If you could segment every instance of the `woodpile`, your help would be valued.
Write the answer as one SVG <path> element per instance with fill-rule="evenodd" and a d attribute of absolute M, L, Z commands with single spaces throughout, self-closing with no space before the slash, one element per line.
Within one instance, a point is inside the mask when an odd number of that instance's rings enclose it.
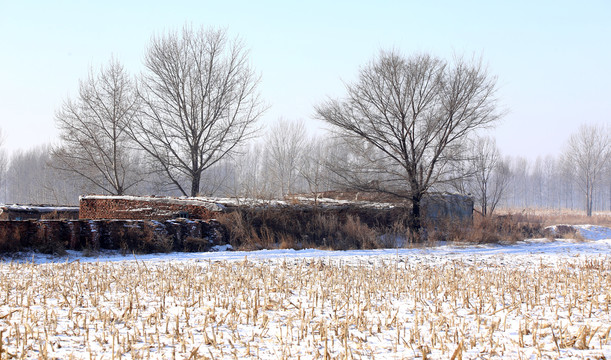
<path fill-rule="evenodd" d="M 208 220 L 214 218 L 218 212 L 222 210 L 220 206 L 214 203 L 197 198 L 148 197 L 142 196 L 138 197 L 134 196 L 105 196 L 89 195 L 80 198 L 80 219 L 101 219 L 142 220 L 168 220 L 178 218 L 184 218 L 204 220 Z"/>

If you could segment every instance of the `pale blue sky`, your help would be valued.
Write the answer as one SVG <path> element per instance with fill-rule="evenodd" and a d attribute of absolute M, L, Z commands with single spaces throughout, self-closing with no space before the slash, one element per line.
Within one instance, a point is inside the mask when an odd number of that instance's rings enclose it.
<path fill-rule="evenodd" d="M 99 68 L 113 55 L 136 75 L 141 69 L 142 58 L 152 35 L 180 28 L 185 24 L 226 27 L 230 35 L 242 37 L 250 52 L 251 65 L 262 75 L 261 95 L 271 107 L 263 122 L 272 122 L 281 117 L 304 120 L 314 128 L 320 125 L 312 119 L 313 107 L 327 96 L 343 96 L 343 81 L 355 80 L 359 69 L 383 49 L 394 48 L 406 55 L 425 51 L 450 60 L 453 54 L 481 55 L 492 74 L 498 75 L 499 99 L 509 112 L 494 132 L 503 153 L 534 158 L 538 155 L 557 154 L 570 134 L 582 123 L 611 123 L 611 1 L 390 1 L 172 1 L 0 1 L 0 124 L 5 136 L 5 146 L 11 150 L 57 141 L 53 115 L 66 96 L 75 96 L 79 79 L 85 79 L 90 67 Z"/>

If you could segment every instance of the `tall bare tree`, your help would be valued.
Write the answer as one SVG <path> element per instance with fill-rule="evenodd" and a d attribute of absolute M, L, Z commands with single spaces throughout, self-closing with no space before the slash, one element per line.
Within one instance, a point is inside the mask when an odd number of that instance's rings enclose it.
<path fill-rule="evenodd" d="M 206 29 L 202 28 L 195 30 L 186 25 L 181 32 L 171 32 L 166 35 L 153 38 L 145 58 L 146 69 L 139 86 L 139 94 L 143 104 L 142 113 L 132 130 L 134 138 L 155 161 L 157 167 L 182 194 L 195 196 L 199 193 L 202 173 L 235 150 L 238 145 L 253 134 L 253 126 L 264 110 L 257 89 L 260 79 L 248 64 L 247 52 L 240 40 L 228 40 L 226 30 Z"/>
<path fill-rule="evenodd" d="M 93 184 L 100 190 L 112 194 L 121 195 L 140 182 L 143 177 L 138 169 L 139 163 L 133 155 L 134 144 L 129 135 L 128 127 L 133 120 L 138 110 L 137 101 L 133 82 L 118 61 L 113 59 L 96 74 L 91 70 L 87 79 L 80 82 L 78 97 L 74 99 L 67 99 L 54 117 L 60 132 L 61 144 L 52 149 L 52 167 L 77 174 Z"/>
<path fill-rule="evenodd" d="M 265 145 L 260 142 L 255 142 L 242 147 L 245 149 L 237 155 L 232 157 L 232 164 L 234 168 L 234 175 L 232 181 L 228 181 L 226 185 L 226 192 L 229 196 L 234 197 L 239 201 L 240 198 L 259 199 L 271 199 L 273 196 L 273 192 L 270 186 L 264 164 L 265 160 Z"/>
<path fill-rule="evenodd" d="M 25 150 L 17 150 L 11 153 L 9 164 L 6 174 L 6 194 L 5 201 L 14 203 L 31 204 L 78 204 L 79 195 L 93 190 L 94 185 L 75 173 L 60 171 L 50 166 L 51 158 L 51 145 L 41 145 Z"/>
<path fill-rule="evenodd" d="M 299 174 L 305 181 L 307 185 L 307 190 L 315 197 L 315 203 L 318 202 L 319 193 L 326 190 L 331 190 L 331 177 L 328 164 L 335 157 L 331 157 L 332 147 L 329 140 L 319 135 L 309 139 L 305 149 L 303 160 L 299 170 Z"/>
<path fill-rule="evenodd" d="M 607 208 L 610 212 L 611 210 L 611 160 L 607 162 L 606 173 L 605 179 L 606 178 L 607 195 L 605 199 L 607 202 Z"/>
<path fill-rule="evenodd" d="M 8 164 L 8 159 L 5 151 L 2 147 L 4 144 L 4 136 L 0 128 L 0 201 L 6 201 L 6 176 Z"/>
<path fill-rule="evenodd" d="M 587 216 L 592 216 L 594 194 L 608 165 L 611 160 L 611 137 L 609 129 L 602 126 L 594 125 L 581 125 L 576 133 L 570 136 L 563 156 L 567 169 L 571 169 L 572 176 L 575 182 L 585 197 Z"/>
<path fill-rule="evenodd" d="M 305 155 L 307 136 L 303 121 L 289 121 L 284 119 L 280 119 L 268 130 L 265 140 L 267 153 L 266 159 L 266 167 L 271 178 L 271 181 L 277 193 L 281 198 L 295 191 L 297 184 L 300 166 Z"/>
<path fill-rule="evenodd" d="M 474 130 L 490 125 L 500 117 L 496 107 L 495 90 L 496 79 L 490 76 L 480 62 L 457 59 L 452 64 L 429 55 L 419 55 L 406 58 L 396 52 L 383 52 L 360 71 L 358 81 L 346 85 L 347 97 L 342 100 L 330 99 L 315 108 L 319 118 L 335 126 L 341 135 L 363 149 L 361 160 L 364 164 L 356 175 L 367 174 L 358 185 L 363 190 L 380 191 L 407 198 L 411 201 L 411 227 L 418 230 L 421 226 L 420 205 L 423 195 L 435 185 L 447 180 L 452 163 L 459 160 L 461 144 Z M 381 174 L 382 180 L 371 181 L 370 177 L 374 171 Z M 373 171 L 366 172 L 367 167 Z"/>
<path fill-rule="evenodd" d="M 466 190 L 472 194 L 476 201 L 480 206 L 482 215 L 487 216 L 493 213 L 508 186 L 510 178 L 509 164 L 502 158 L 494 139 L 489 137 L 479 137 L 474 142 L 470 157 L 470 162 L 473 170 L 472 175 L 466 181 L 467 183 Z"/>

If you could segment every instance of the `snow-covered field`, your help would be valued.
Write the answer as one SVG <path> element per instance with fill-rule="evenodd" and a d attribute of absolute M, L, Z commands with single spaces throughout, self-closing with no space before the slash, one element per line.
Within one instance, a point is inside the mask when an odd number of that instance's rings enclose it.
<path fill-rule="evenodd" d="M 75 251 L 62 258 L 29 254 L 17 261 L 4 260 L 0 265 L 0 358 L 166 359 L 211 358 L 363 358 L 424 358 L 441 359 L 504 358 L 527 359 L 550 358 L 611 358 L 611 229 L 584 225 L 579 230 L 585 241 L 537 239 L 511 245 L 462 246 L 449 244 L 423 248 L 358 251 L 276 250 L 252 252 L 175 253 L 123 257 L 113 253 L 103 253 L 96 257 L 85 257 Z"/>

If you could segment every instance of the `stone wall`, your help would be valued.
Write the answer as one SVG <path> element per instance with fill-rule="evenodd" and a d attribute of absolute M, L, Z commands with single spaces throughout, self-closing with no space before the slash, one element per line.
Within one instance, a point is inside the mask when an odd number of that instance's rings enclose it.
<path fill-rule="evenodd" d="M 148 197 L 122 196 L 84 196 L 80 198 L 80 219 L 104 219 L 141 220 L 145 219 L 152 220 L 167 220 L 177 218 L 184 218 L 206 220 L 214 218 L 216 213 L 222 209 L 216 204 L 197 198 Z"/>

